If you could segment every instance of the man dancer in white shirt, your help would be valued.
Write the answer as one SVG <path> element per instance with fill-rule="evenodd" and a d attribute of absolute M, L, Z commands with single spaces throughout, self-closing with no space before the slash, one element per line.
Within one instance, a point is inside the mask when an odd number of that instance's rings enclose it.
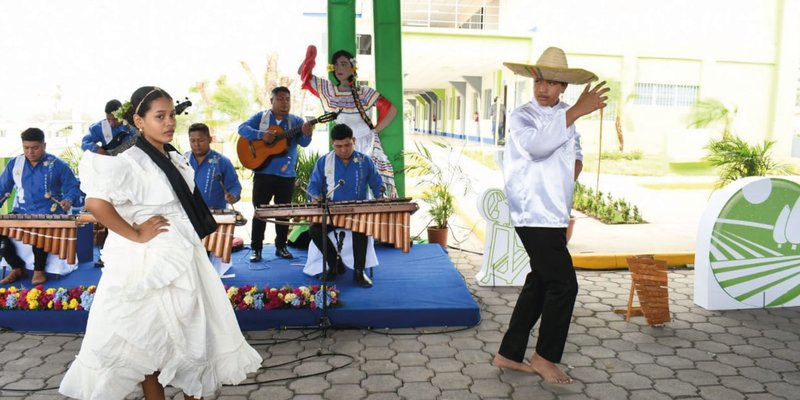
<path fill-rule="evenodd" d="M 566 243 L 566 230 L 572 205 L 574 183 L 582 167 L 580 136 L 573 125 L 577 119 L 605 107 L 607 98 L 603 82 L 590 89 L 588 84 L 573 107 L 559 100 L 569 83 L 584 84 L 597 79 L 596 75 L 586 70 L 568 68 L 566 57 L 561 49 L 551 47 L 544 52 L 535 65 L 504 63 L 516 73 L 534 78 L 534 100 L 516 109 L 510 116 L 510 129 L 504 151 L 503 166 L 506 193 L 509 203 L 513 225 L 531 260 L 531 270 L 520 293 L 507 330 L 494 361 L 495 366 L 539 374 L 548 383 L 569 384 L 573 380 L 555 364 L 561 361 L 578 290 L 577 279 Z M 530 333 L 540 316 L 541 320 L 536 348 L 529 364 L 525 362 L 525 353 Z"/>

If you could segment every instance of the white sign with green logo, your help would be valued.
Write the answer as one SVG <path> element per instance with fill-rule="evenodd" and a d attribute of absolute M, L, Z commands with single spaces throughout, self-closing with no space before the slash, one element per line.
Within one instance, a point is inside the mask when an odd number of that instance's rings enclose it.
<path fill-rule="evenodd" d="M 522 286 L 530 269 L 530 260 L 512 224 L 507 198 L 503 191 L 495 188 L 485 190 L 478 200 L 478 211 L 486 221 L 484 255 L 481 268 L 476 277 L 477 284 L 481 286 Z"/>
<path fill-rule="evenodd" d="M 800 306 L 800 185 L 785 179 L 758 177 L 750 177 L 733 182 L 715 193 L 711 198 L 699 226 L 695 259 L 695 275 L 694 302 L 700 306 L 712 310 L 784 307 Z"/>

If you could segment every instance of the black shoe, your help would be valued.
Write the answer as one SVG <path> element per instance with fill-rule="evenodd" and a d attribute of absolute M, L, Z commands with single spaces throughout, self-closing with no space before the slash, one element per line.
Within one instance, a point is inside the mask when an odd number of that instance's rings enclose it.
<path fill-rule="evenodd" d="M 254 263 L 256 262 L 260 262 L 262 259 L 261 252 L 260 248 L 259 250 L 252 250 L 252 252 L 249 260 Z"/>
<path fill-rule="evenodd" d="M 104 266 L 104 261 L 101 259 L 99 259 L 95 262 L 94 267 L 99 268 L 103 268 Z"/>
<path fill-rule="evenodd" d="M 334 281 L 338 275 L 335 271 L 329 271 L 331 270 L 327 271 L 327 278 L 325 274 L 320 274 L 317 279 L 323 282 L 327 282 Z"/>
<path fill-rule="evenodd" d="M 366 275 L 364 271 L 364 267 L 362 267 L 354 270 L 353 280 L 363 287 L 367 288 L 371 288 L 373 285 L 372 280 Z"/>
<path fill-rule="evenodd" d="M 286 246 L 282 246 L 277 246 L 276 248 L 275 255 L 278 257 L 286 259 L 293 259 L 294 257 L 288 250 Z"/>

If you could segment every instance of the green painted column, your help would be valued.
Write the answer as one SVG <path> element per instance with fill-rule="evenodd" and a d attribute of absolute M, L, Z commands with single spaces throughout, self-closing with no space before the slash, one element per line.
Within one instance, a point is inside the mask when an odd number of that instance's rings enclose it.
<path fill-rule="evenodd" d="M 400 173 L 404 168 L 404 162 L 402 156 L 404 145 L 404 131 L 403 124 L 404 120 L 403 103 L 401 27 L 401 13 L 400 0 L 373 0 L 375 66 L 376 84 L 376 90 L 393 104 L 397 110 L 397 115 L 391 123 L 381 134 L 381 140 L 385 151 L 395 170 L 395 180 L 398 196 L 405 197 L 405 185 L 404 174 Z"/>
<path fill-rule="evenodd" d="M 355 0 L 328 0 L 328 58 L 335 52 L 344 49 L 356 55 L 355 13 Z M 329 72 L 329 78 L 332 82 L 333 74 Z M 324 60 L 325 65 L 329 64 L 330 60 Z"/>

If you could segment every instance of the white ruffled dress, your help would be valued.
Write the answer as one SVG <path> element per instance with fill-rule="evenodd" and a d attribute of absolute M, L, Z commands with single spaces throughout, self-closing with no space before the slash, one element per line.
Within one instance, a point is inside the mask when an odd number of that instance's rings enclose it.
<path fill-rule="evenodd" d="M 115 157 L 84 153 L 79 167 L 81 187 L 88 197 L 103 199 L 112 203 L 123 218 L 130 223 L 141 223 L 154 215 L 164 215 L 169 221 L 168 231 L 145 243 L 134 243 L 110 231 L 101 253 L 105 264 L 89 314 L 87 327 L 80 351 L 61 382 L 59 392 L 66 396 L 82 399 L 121 399 L 133 392 L 146 375 L 159 371 L 160 384 L 175 387 L 196 398 L 214 395 L 223 384 L 237 384 L 261 367 L 262 358 L 244 339 L 220 279 L 209 261 L 206 251 L 163 172 L 136 146 Z M 193 171 L 180 154 L 172 152 L 169 157 L 179 169 L 190 187 L 194 188 Z"/>

